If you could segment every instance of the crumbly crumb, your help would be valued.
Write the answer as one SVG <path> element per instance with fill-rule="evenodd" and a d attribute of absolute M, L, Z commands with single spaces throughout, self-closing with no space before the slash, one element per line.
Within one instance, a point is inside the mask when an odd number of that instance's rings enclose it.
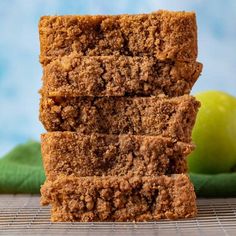
<path fill-rule="evenodd" d="M 183 173 L 187 171 L 187 166 L 186 157 L 193 150 L 194 146 L 190 144 L 172 141 L 170 138 L 165 138 L 158 136 L 124 135 L 104 135 L 100 134 L 84 135 L 80 133 L 72 132 L 51 132 L 41 135 L 43 161 L 47 179 L 54 179 L 60 174 L 78 176 L 76 177 L 91 176 L 122 176 L 126 175 L 131 176 L 135 175 L 146 176 L 158 176 L 158 175 Z"/>
<path fill-rule="evenodd" d="M 59 58 L 53 61 L 48 65 L 44 67 L 44 71 L 42 81 L 44 82 L 40 93 L 50 96 L 68 96 L 72 97 L 81 96 L 155 96 L 162 94 L 171 97 L 189 94 L 193 86 L 200 74 L 202 69 L 202 64 L 194 61 L 192 62 L 169 61 L 171 60 L 162 61 L 158 60 L 153 57 L 107 56 L 80 56 L 76 53 L 71 53 L 70 55 Z"/>
<path fill-rule="evenodd" d="M 194 12 L 180 12 L 159 11 L 149 14 L 104 16 L 43 16 L 39 23 L 40 45 L 40 61 L 43 67 L 43 86 L 41 90 L 40 119 L 48 132 L 42 135 L 42 153 L 47 179 L 41 189 L 41 204 L 52 206 L 51 221 L 151 221 L 161 219 L 177 219 L 197 216 L 196 199 L 193 187 L 187 175 L 179 174 L 187 171 L 186 156 L 195 148 L 191 141 L 191 134 L 200 103 L 189 94 L 202 69 L 202 64 L 197 62 L 197 33 L 196 18 Z"/>
<path fill-rule="evenodd" d="M 77 97 L 73 98 L 69 97 L 50 97 L 43 96 L 41 100 L 40 113 L 40 119 L 47 131 L 75 131 L 87 134 L 95 133 L 93 132 L 108 134 L 128 134 L 151 135 L 160 135 L 173 138 L 174 140 L 187 142 L 191 141 L 191 133 L 200 103 L 191 96 L 185 95 L 185 96 L 168 99 L 169 98 L 147 97 L 137 97 L 133 98 L 127 97 Z"/>
<path fill-rule="evenodd" d="M 172 219 L 187 218 L 196 216 L 197 211 L 196 206 L 196 198 L 193 187 L 187 175 L 180 175 L 149 177 L 142 177 L 138 176 L 130 177 L 84 177 L 60 176 L 54 181 L 47 180 L 40 190 L 42 195 L 41 202 L 44 205 L 51 204 L 52 208 L 51 220 L 54 221 L 151 221 L 161 219 Z"/>
<path fill-rule="evenodd" d="M 95 56 L 112 55 L 141 56 L 153 56 L 159 59 L 169 59 L 187 61 L 194 61 L 197 57 L 197 33 L 196 18 L 194 12 L 179 12 L 163 11 L 162 10 L 149 14 L 127 15 L 105 16 L 100 15 L 96 16 L 42 16 L 39 23 L 40 43 L 41 52 L 40 55 L 40 61 L 44 66 L 59 57 L 70 54 L 72 52 L 76 52 L 81 55 Z"/>

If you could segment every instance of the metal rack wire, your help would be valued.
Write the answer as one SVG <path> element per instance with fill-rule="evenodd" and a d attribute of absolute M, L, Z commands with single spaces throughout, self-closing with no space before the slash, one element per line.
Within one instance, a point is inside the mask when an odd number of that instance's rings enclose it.
<path fill-rule="evenodd" d="M 236 235 L 236 199 L 198 199 L 198 217 L 194 219 L 171 221 L 164 220 L 155 222 L 141 223 L 68 223 L 50 223 L 50 211 L 49 207 L 40 207 L 39 202 L 39 196 L 23 195 L 0 195 L 0 235 L 66 235 L 110 235 L 114 236 L 119 235 L 188 235 L 215 235 Z"/>

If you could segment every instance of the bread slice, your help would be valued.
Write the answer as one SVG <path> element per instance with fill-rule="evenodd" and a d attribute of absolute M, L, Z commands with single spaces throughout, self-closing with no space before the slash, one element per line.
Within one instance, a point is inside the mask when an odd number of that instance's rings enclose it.
<path fill-rule="evenodd" d="M 191 12 L 174 12 L 161 10 L 150 14 L 126 15 L 117 15 L 113 16 L 109 15 L 87 16 L 74 15 L 60 16 L 42 16 L 39 23 L 40 45 L 41 50 L 40 57 L 40 61 L 44 66 L 59 57 L 70 54 L 72 52 L 76 52 L 81 55 L 96 56 L 115 55 L 138 56 L 153 56 L 162 60 L 167 59 L 187 61 L 194 61 L 197 57 L 197 30 L 195 13 Z"/>
<path fill-rule="evenodd" d="M 160 136 L 123 135 L 106 135 L 99 134 L 85 135 L 74 132 L 49 132 L 41 135 L 41 141 L 43 161 L 45 172 L 48 179 L 55 179 L 59 174 L 78 176 L 76 177 L 91 176 L 121 176 L 125 175 L 130 176 L 136 175 L 153 176 L 168 174 L 172 174 L 183 173 L 187 171 L 187 166 L 186 157 L 194 149 L 194 145 L 180 142 L 174 142 L 169 138 L 164 138 Z"/>
<path fill-rule="evenodd" d="M 75 131 L 86 134 L 90 134 L 96 132 L 106 134 L 127 134 L 150 135 L 161 135 L 164 137 L 169 137 L 176 141 L 180 141 L 187 142 L 191 141 L 191 134 L 192 130 L 200 103 L 191 96 L 185 95 L 185 96 L 168 99 L 169 98 L 145 97 L 102 97 L 98 98 L 90 97 L 50 97 L 43 96 L 41 100 L 40 111 L 40 119 L 47 131 Z"/>
<path fill-rule="evenodd" d="M 50 204 L 52 206 L 51 217 L 51 221 L 126 221 L 154 221 L 160 219 L 175 219 L 195 217 L 197 212 L 196 205 L 196 198 L 193 187 L 187 175 L 179 174 L 181 175 L 149 177 L 116 177 L 112 176 L 108 177 L 86 177 L 60 176 L 54 181 L 47 180 L 41 188 L 42 197 L 40 202 L 44 205 Z"/>
<path fill-rule="evenodd" d="M 42 81 L 44 82 L 40 93 L 50 96 L 68 96 L 72 97 L 81 96 L 152 96 L 165 95 L 171 97 L 189 94 L 194 84 L 200 75 L 202 68 L 202 64 L 197 62 L 164 61 L 160 61 L 153 57 L 107 56 L 79 56 L 76 52 L 53 61 L 49 65 L 45 66 Z"/>

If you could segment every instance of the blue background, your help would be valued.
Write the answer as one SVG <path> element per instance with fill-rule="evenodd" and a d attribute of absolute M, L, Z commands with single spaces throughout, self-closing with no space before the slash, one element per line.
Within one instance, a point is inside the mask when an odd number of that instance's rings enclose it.
<path fill-rule="evenodd" d="M 199 79 L 194 88 L 192 93 L 212 89 L 223 90 L 232 94 L 236 95 L 236 16 L 236 0 L 198 0 L 194 1 L 164 0 L 119 0 L 115 1 L 107 0 L 38 0 L 1 0 L 0 3 L 0 156 L 17 144 L 32 139 L 39 140 L 39 136 L 43 129 L 38 119 L 38 112 L 39 96 L 37 92 L 41 85 L 41 79 L 42 71 L 38 61 L 39 49 L 38 31 L 37 27 L 40 16 L 44 15 L 67 14 L 106 14 L 139 13 L 154 11 L 158 9 L 181 10 L 193 10 L 197 13 L 199 48 L 199 56 L 198 60 L 204 64 L 204 69 L 202 75 Z"/>

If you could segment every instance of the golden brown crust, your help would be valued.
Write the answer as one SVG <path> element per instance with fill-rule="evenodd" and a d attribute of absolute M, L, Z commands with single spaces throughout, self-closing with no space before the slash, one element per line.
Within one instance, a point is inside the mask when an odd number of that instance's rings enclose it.
<path fill-rule="evenodd" d="M 169 60 L 165 61 L 160 61 L 152 57 L 109 56 L 79 56 L 76 52 L 58 59 L 45 66 L 42 80 L 43 82 L 41 93 L 50 96 L 70 96 L 74 97 L 79 96 L 132 96 L 136 95 L 141 96 L 147 96 L 164 94 L 170 97 L 179 96 L 190 93 L 192 87 L 201 73 L 202 68 L 202 64 L 197 62 L 181 62 L 177 61 L 173 62 Z"/>
<path fill-rule="evenodd" d="M 59 57 L 70 54 L 72 52 L 76 52 L 82 55 L 96 56 L 111 55 L 144 56 L 153 56 L 161 60 L 166 59 L 189 61 L 194 61 L 197 57 L 197 30 L 195 13 L 191 12 L 179 12 L 163 11 L 161 10 L 150 14 L 128 15 L 104 16 L 42 16 L 39 23 L 40 43 L 41 52 L 40 60 L 43 65 L 47 64 Z"/>
<path fill-rule="evenodd" d="M 187 171 L 186 157 L 193 149 L 194 145 L 178 142 L 174 142 L 170 139 L 157 136 L 125 135 L 103 135 L 99 134 L 85 135 L 74 132 L 49 132 L 41 136 L 43 162 L 46 175 L 49 180 L 54 179 L 60 174 L 78 176 L 76 177 L 91 176 L 131 176 L 135 175 L 146 176 L 156 176 L 158 175 L 183 173 Z"/>
<path fill-rule="evenodd" d="M 50 98 L 43 96 L 41 100 L 40 113 L 40 119 L 47 131 L 75 131 L 87 134 L 95 133 L 93 132 L 108 134 L 128 134 L 151 135 L 160 135 L 173 138 L 174 140 L 187 142 L 191 141 L 191 132 L 194 125 L 199 104 L 192 96 L 185 95 L 185 96 L 173 98 L 141 97 L 132 98 L 128 97 L 103 97 L 99 98 L 87 97 L 78 97 L 74 98 L 68 97 L 54 97 Z"/>
<path fill-rule="evenodd" d="M 151 221 L 161 219 L 172 219 L 187 218 L 196 216 L 197 211 L 196 206 L 196 198 L 193 187 L 187 175 L 182 175 L 150 177 L 110 177 L 71 177 L 60 176 L 54 181 L 47 180 L 40 190 L 42 195 L 41 202 L 44 205 L 51 204 L 52 208 L 51 220 L 54 221 Z"/>

